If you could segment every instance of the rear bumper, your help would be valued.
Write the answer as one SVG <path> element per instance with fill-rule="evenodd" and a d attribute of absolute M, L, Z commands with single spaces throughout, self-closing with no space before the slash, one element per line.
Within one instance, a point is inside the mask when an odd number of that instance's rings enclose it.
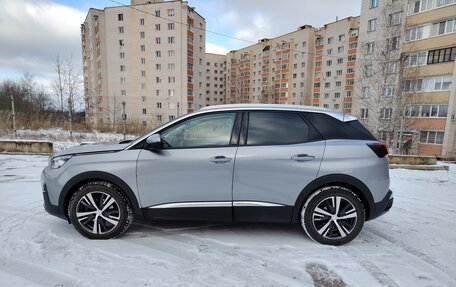
<path fill-rule="evenodd" d="M 389 191 L 386 195 L 382 201 L 376 203 L 375 202 L 370 214 L 369 219 L 370 220 L 374 219 L 384 214 L 390 210 L 393 204 L 394 198 L 393 199 L 393 194 L 391 190 L 389 190 Z"/>

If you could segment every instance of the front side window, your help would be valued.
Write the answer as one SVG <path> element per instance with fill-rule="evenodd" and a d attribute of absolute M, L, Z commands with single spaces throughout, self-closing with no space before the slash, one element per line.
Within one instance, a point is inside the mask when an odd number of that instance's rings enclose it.
<path fill-rule="evenodd" d="M 309 127 L 304 121 L 298 113 L 288 112 L 250 112 L 249 118 L 247 140 L 247 145 L 274 145 L 295 144 L 307 142 L 309 138 Z"/>
<path fill-rule="evenodd" d="M 232 131 L 237 113 L 218 113 L 216 114 L 204 115 L 186 120 L 164 131 L 161 135 L 165 148 L 193 148 L 200 147 L 223 146 L 228 146 L 230 143 Z"/>

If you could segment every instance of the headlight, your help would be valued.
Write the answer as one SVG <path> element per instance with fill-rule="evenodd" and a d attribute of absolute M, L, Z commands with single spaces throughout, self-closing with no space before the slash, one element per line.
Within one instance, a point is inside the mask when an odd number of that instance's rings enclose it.
<path fill-rule="evenodd" d="M 50 159 L 50 166 L 52 169 L 56 169 L 59 168 L 65 164 L 72 156 L 70 155 L 66 155 L 64 156 L 60 156 L 53 158 Z"/>

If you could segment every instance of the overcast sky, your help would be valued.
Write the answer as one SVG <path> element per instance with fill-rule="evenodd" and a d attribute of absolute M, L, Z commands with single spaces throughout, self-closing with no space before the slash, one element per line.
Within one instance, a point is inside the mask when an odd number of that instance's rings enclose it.
<path fill-rule="evenodd" d="M 62 55 L 74 55 L 77 64 L 81 65 L 80 25 L 83 21 L 89 8 L 101 8 L 118 5 L 108 0 L 0 0 L 0 68 L 0 80 L 19 77 L 23 72 L 30 72 L 34 74 L 37 81 L 45 85 L 49 83 L 54 77 L 52 57 L 58 53 Z M 362 0 L 205 0 L 188 0 L 189 4 L 194 7 L 206 20 L 206 29 L 250 41 L 277 36 L 294 30 L 298 27 L 307 24 L 317 27 L 340 18 L 359 15 Z M 235 40 L 207 32 L 207 52 L 222 53 L 249 45 L 249 43 Z M 128 5 L 131 0 L 115 0 Z"/>

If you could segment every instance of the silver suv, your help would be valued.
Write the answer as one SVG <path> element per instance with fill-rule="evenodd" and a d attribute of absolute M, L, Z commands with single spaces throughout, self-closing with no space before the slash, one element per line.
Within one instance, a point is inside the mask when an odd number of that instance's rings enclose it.
<path fill-rule="evenodd" d="M 393 199 L 389 186 L 388 152 L 384 144 L 379 142 L 352 116 L 324 109 L 301 106 L 275 105 L 225 105 L 208 107 L 170 122 L 131 142 L 112 145 L 89 145 L 67 149 L 52 156 L 41 176 L 45 210 L 52 214 L 68 220 L 83 236 L 93 239 L 107 239 L 117 237 L 127 230 L 134 217 L 156 220 L 192 220 L 234 222 L 270 222 L 299 223 L 311 239 L 322 244 L 340 245 L 351 241 L 358 235 L 365 221 L 376 218 L 391 208 Z"/>

